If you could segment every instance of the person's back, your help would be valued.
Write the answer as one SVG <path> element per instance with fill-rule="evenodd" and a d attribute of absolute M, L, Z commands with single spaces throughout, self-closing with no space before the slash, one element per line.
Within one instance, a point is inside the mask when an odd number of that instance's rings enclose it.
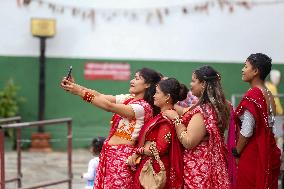
<path fill-rule="evenodd" d="M 192 110 L 185 113 L 182 117 L 182 122 L 186 125 L 190 125 L 189 123 L 196 114 L 201 114 L 204 120 L 204 125 L 206 132 L 205 136 L 196 146 L 192 147 L 186 148 L 184 152 L 185 168 L 186 169 L 184 177 L 187 178 L 185 182 L 186 186 L 190 187 L 188 186 L 199 188 L 229 188 L 230 184 L 228 174 L 226 159 L 226 153 L 224 150 L 226 147 L 224 140 L 224 137 L 219 130 L 215 112 L 213 107 L 209 104 L 203 104 L 202 106 L 197 106 Z M 190 162 L 194 162 L 194 166 L 189 165 Z M 217 181 L 218 176 L 220 180 L 218 186 Z M 197 177 L 202 178 L 201 180 L 196 180 Z M 214 177 L 211 176 L 214 175 Z"/>

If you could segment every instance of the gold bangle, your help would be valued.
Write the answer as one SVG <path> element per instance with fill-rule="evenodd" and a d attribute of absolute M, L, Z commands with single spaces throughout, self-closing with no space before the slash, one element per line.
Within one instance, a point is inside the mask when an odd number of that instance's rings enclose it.
<path fill-rule="evenodd" d="M 174 118 L 173 122 L 175 126 L 182 124 L 182 121 L 179 117 L 178 115 L 176 118 Z"/>
<path fill-rule="evenodd" d="M 179 137 L 179 138 L 181 141 L 183 137 L 184 139 L 184 137 L 187 133 L 187 131 L 185 130 L 183 131 L 182 131 Z"/>

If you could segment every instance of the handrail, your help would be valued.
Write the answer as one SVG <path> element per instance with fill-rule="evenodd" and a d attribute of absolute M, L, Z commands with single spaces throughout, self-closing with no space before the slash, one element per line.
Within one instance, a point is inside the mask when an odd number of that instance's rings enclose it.
<path fill-rule="evenodd" d="M 73 178 L 72 171 L 72 118 L 61 118 L 59 119 L 44 120 L 40 121 L 26 122 L 17 123 L 5 124 L 0 125 L 0 150 L 1 168 L 0 166 L 1 174 L 0 187 L 1 189 L 5 189 L 5 183 L 14 181 L 18 180 L 18 188 L 19 188 L 23 189 L 21 181 L 22 177 L 21 168 L 21 129 L 23 128 L 39 126 L 47 126 L 62 123 L 67 123 L 67 136 L 68 144 L 67 142 L 68 166 L 68 178 L 66 179 L 39 184 L 25 188 L 26 189 L 30 189 L 49 186 L 54 185 L 60 184 L 66 182 L 68 182 L 68 188 L 71 189 L 72 187 L 72 176 Z M 5 175 L 4 148 L 4 129 L 7 129 L 10 128 L 16 129 L 17 144 L 18 162 L 18 176 L 17 178 L 13 178 L 5 181 Z M 10 122 L 15 120 L 11 118 L 9 120 L 8 118 L 4 121 L 8 121 Z M 0 120 L 0 124 L 5 122 L 3 121 Z"/>
<path fill-rule="evenodd" d="M 0 126 L 0 167 L 1 174 L 0 172 L 0 185 L 1 189 L 5 187 L 5 183 L 16 181 L 17 181 L 18 187 L 21 187 L 21 169 L 20 162 L 21 154 L 20 147 L 21 146 L 17 145 L 17 177 L 6 180 L 5 179 L 5 159 L 4 152 L 5 146 L 4 137 L 4 129 L 2 129 L 1 124 Z M 19 122 L 21 121 L 21 117 L 19 116 L 15 116 L 17 117 L 4 118 L 0 119 L 0 124 L 12 122 Z M 18 135 L 18 130 L 17 133 Z"/>
<path fill-rule="evenodd" d="M 36 126 L 43 126 L 55 124 L 67 122 L 72 121 L 72 118 L 62 118 L 60 119 L 55 119 L 39 121 L 28 122 L 18 123 L 9 124 L 5 124 L 1 126 L 0 127 L 5 128 L 3 129 L 8 128 L 16 128 L 20 127 L 22 128 Z"/>
<path fill-rule="evenodd" d="M 21 119 L 21 117 L 20 116 L 16 116 L 16 117 L 5 118 L 1 118 L 0 120 L 0 124 L 5 123 L 13 122 L 18 121 L 22 120 Z M 1 128 L 1 124 L 0 126 Z"/>

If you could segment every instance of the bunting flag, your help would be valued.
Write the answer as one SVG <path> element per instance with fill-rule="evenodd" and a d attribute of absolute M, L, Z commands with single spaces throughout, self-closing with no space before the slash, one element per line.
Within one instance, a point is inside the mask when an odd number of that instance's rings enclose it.
<path fill-rule="evenodd" d="M 63 14 L 68 12 L 74 17 L 80 17 L 84 20 L 89 20 L 94 26 L 97 15 L 107 21 L 111 21 L 117 17 L 121 17 L 132 20 L 138 20 L 142 17 L 145 19 L 146 23 L 150 23 L 156 21 L 161 24 L 163 24 L 165 17 L 169 16 L 170 14 L 179 13 L 186 15 L 197 13 L 204 13 L 209 14 L 209 10 L 217 5 L 223 12 L 225 10 L 231 13 L 235 11 L 237 7 L 241 7 L 248 10 L 255 6 L 262 5 L 267 5 L 284 4 L 284 0 L 268 1 L 238 0 L 209 0 L 201 2 L 195 3 L 186 3 L 178 5 L 144 8 L 132 8 L 134 9 L 127 8 L 123 9 L 123 8 L 118 9 L 112 8 L 88 8 L 65 5 L 54 3 L 47 0 L 17 0 L 18 7 L 26 7 L 33 3 L 37 3 L 41 8 L 45 7 L 49 9 L 54 13 Z"/>

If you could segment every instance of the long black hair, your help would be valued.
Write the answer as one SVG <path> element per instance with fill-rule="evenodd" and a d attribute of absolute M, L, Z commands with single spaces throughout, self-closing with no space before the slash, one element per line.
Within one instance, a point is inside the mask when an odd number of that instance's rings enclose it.
<path fill-rule="evenodd" d="M 136 73 L 139 73 L 142 78 L 144 79 L 145 83 L 150 85 L 146 90 L 144 94 L 144 100 L 148 102 L 151 106 L 153 109 L 154 116 L 158 114 L 160 110 L 158 107 L 154 105 L 154 97 L 153 97 L 156 91 L 156 87 L 157 83 L 161 80 L 161 74 L 158 72 L 152 69 L 148 68 L 143 68 L 138 70 L 137 69 Z"/>
<path fill-rule="evenodd" d="M 229 124 L 230 112 L 230 108 L 228 103 L 227 103 L 223 89 L 221 85 L 221 77 L 219 73 L 210 66 L 204 66 L 194 71 L 194 75 L 195 74 L 197 79 L 201 82 L 205 82 L 204 90 L 199 100 L 199 104 L 201 104 L 210 103 L 213 107 L 215 111 L 217 118 L 219 130 L 223 133 L 228 126 Z"/>

